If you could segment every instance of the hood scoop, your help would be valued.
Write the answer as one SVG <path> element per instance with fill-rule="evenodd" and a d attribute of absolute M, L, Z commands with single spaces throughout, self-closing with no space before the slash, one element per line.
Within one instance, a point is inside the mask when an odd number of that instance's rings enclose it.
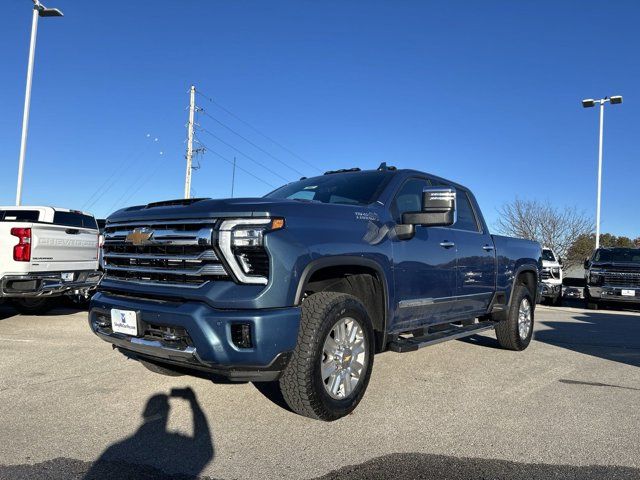
<path fill-rule="evenodd" d="M 192 198 L 188 199 L 180 199 L 157 202 L 147 204 L 144 208 L 148 209 L 160 207 L 175 206 L 182 206 L 191 205 L 198 202 L 206 200 L 210 200 L 210 198 Z"/>

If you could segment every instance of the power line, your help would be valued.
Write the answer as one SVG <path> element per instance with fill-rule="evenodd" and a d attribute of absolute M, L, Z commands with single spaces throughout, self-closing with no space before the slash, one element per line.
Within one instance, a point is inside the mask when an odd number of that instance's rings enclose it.
<path fill-rule="evenodd" d="M 134 153 L 130 152 L 123 160 L 111 173 L 104 181 L 89 197 L 84 203 L 81 208 L 83 211 L 89 205 L 95 204 L 95 201 L 93 201 L 96 195 L 103 193 L 100 196 L 104 195 L 103 189 L 110 183 L 113 178 L 117 175 L 121 176 L 126 166 L 129 165 L 132 160 L 141 156 L 148 147 L 148 145 L 144 145 Z"/>
<path fill-rule="evenodd" d="M 322 173 L 322 170 L 306 160 L 298 154 L 269 136 L 250 124 L 222 105 L 212 98 L 197 90 L 196 93 L 206 99 L 231 116 L 252 130 L 273 143 L 310 167 Z"/>
<path fill-rule="evenodd" d="M 144 145 L 135 156 L 126 157 L 118 168 L 116 168 L 110 176 L 94 194 L 102 189 L 104 190 L 91 201 L 93 194 L 85 204 L 90 203 L 85 208 L 83 205 L 82 209 L 90 210 L 100 199 L 104 197 L 124 174 L 129 171 L 129 168 L 133 160 L 138 160 L 150 147 L 150 145 Z M 154 142 L 158 142 L 158 138 L 154 137 Z M 148 133 L 146 137 L 150 138 L 152 136 Z M 107 187 L 103 189 L 104 185 Z"/>
<path fill-rule="evenodd" d="M 263 168 L 289 184 L 290 180 L 271 169 L 254 158 L 245 153 L 216 135 L 205 128 L 199 125 L 198 130 L 208 134 L 227 146 Z"/>
<path fill-rule="evenodd" d="M 306 175 L 302 172 L 301 172 L 275 156 L 236 131 L 227 125 L 211 115 L 205 110 L 201 109 L 202 113 L 216 122 L 220 125 L 225 128 L 251 145 L 262 152 L 278 162 L 284 166 L 292 170 L 302 177 Z"/>
<path fill-rule="evenodd" d="M 235 168 L 239 169 L 247 174 L 272 188 L 276 188 L 278 187 L 254 174 L 250 171 L 242 167 L 235 162 Z M 234 161 L 229 159 L 225 157 L 219 153 L 211 149 L 205 144 L 199 140 L 198 140 L 201 145 L 205 148 L 205 152 L 210 152 L 217 156 L 228 163 L 234 166 Z"/>

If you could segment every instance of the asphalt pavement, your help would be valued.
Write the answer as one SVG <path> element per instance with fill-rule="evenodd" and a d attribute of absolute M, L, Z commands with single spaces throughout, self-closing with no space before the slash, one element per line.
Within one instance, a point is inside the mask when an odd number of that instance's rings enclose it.
<path fill-rule="evenodd" d="M 332 423 L 313 421 L 287 411 L 268 387 L 257 388 L 252 384 L 222 384 L 189 377 L 167 377 L 152 373 L 118 353 L 90 332 L 84 311 L 57 310 L 46 316 L 21 316 L 2 305 L 0 310 L 0 479 L 103 479 L 271 478 L 312 479 L 416 478 L 431 479 L 640 479 L 640 313 L 629 311 L 593 311 L 569 307 L 538 307 L 534 342 L 524 353 L 500 350 L 492 332 L 403 354 L 389 352 L 376 356 L 371 383 L 362 402 L 352 415 Z"/>

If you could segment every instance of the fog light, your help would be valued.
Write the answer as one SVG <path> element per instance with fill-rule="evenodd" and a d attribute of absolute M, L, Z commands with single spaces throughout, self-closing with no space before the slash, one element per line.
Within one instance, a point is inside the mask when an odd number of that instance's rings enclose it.
<path fill-rule="evenodd" d="M 239 348 L 252 348 L 253 346 L 252 342 L 251 327 L 250 323 L 237 323 L 231 325 L 231 332 L 232 342 Z"/>

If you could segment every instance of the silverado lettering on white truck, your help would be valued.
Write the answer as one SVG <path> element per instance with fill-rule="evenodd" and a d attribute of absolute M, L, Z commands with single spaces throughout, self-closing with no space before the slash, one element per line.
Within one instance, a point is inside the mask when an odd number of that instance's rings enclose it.
<path fill-rule="evenodd" d="M 173 200 L 126 208 L 109 216 L 105 230 L 104 255 L 105 276 L 91 302 L 89 325 L 98 336 L 154 372 L 167 374 L 222 375 L 234 381 L 276 381 L 290 409 L 304 416 L 330 421 L 351 413 L 364 395 L 373 367 L 374 354 L 381 351 L 410 352 L 421 347 L 494 329 L 501 346 L 514 350 L 525 350 L 532 338 L 535 307 L 540 294 L 541 246 L 536 242 L 490 234 L 474 196 L 467 188 L 445 179 L 413 170 L 398 170 L 383 163 L 376 171 L 342 170 L 290 183 L 261 198 Z"/>
<path fill-rule="evenodd" d="M 49 298 L 73 292 L 83 292 L 96 287 L 101 277 L 98 267 L 98 231 L 95 219 L 89 214 L 72 210 L 50 207 L 22 207 L 9 206 L 0 208 L 0 300 L 9 298 L 20 311 L 28 313 L 41 313 L 47 310 L 50 304 Z"/>

